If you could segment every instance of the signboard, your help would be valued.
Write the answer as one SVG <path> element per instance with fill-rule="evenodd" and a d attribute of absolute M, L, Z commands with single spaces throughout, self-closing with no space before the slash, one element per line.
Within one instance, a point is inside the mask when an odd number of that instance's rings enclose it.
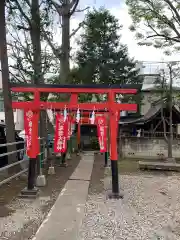
<path fill-rule="evenodd" d="M 26 140 L 26 154 L 31 158 L 36 158 L 40 151 L 40 149 L 38 137 L 38 126 L 39 114 L 36 112 L 30 111 L 32 110 L 28 110 L 24 112 L 24 125 Z"/>
<path fill-rule="evenodd" d="M 106 118 L 104 116 L 101 116 L 97 117 L 97 129 L 99 144 L 100 148 L 100 152 L 107 152 L 107 125 Z"/>

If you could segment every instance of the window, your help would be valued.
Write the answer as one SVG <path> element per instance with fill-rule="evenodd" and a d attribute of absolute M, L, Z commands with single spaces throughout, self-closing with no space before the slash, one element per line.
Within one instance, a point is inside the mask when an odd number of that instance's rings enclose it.
<path fill-rule="evenodd" d="M 0 101 L 0 112 L 4 112 L 4 102 L 1 98 Z M 17 109 L 13 109 L 13 112 L 17 111 L 15 110 Z"/>
<path fill-rule="evenodd" d="M 0 101 L 0 112 L 4 112 L 4 102 L 1 98 Z"/>

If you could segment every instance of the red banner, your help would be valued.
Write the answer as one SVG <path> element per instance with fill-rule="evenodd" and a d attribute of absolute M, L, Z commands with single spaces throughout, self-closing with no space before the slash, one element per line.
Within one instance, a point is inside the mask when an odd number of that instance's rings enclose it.
<path fill-rule="evenodd" d="M 68 129 L 68 120 L 67 118 L 64 122 L 64 116 L 61 114 L 56 114 L 56 128 L 55 133 L 54 148 L 54 152 L 58 153 L 62 153 L 66 152 L 67 146 Z"/>
<path fill-rule="evenodd" d="M 26 138 L 26 154 L 31 158 L 36 158 L 40 151 L 39 141 L 38 136 L 38 126 L 39 114 L 38 112 L 34 112 L 30 110 L 28 110 L 24 112 L 24 126 Z"/>
<path fill-rule="evenodd" d="M 100 116 L 96 118 L 97 124 L 97 129 L 99 144 L 100 148 L 100 152 L 107 152 L 107 122 L 105 117 L 104 116 Z"/>

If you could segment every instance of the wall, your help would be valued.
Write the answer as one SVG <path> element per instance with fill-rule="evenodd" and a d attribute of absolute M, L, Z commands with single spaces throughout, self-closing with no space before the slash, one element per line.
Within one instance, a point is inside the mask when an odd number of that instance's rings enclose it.
<path fill-rule="evenodd" d="M 142 158 L 149 159 L 153 158 L 160 159 L 164 159 L 168 156 L 167 145 L 167 144 L 164 139 L 156 139 L 136 138 L 124 138 L 126 139 L 122 139 L 121 144 L 122 142 L 122 156 L 128 158 Z M 178 158 L 180 158 L 180 139 L 178 140 L 174 140 L 173 143 L 173 157 Z"/>
<path fill-rule="evenodd" d="M 153 93 L 148 92 L 144 92 L 143 97 L 143 99 L 141 109 L 141 115 L 145 115 L 149 110 L 151 107 L 151 102 L 158 100 L 159 98 L 156 93 L 156 95 L 151 94 Z"/>
<path fill-rule="evenodd" d="M 24 118 L 23 111 L 21 110 L 16 110 L 14 113 L 14 117 L 15 129 L 18 130 L 23 130 L 24 128 Z M 6 123 L 5 122 L 5 112 L 0 112 L 0 122 Z"/>

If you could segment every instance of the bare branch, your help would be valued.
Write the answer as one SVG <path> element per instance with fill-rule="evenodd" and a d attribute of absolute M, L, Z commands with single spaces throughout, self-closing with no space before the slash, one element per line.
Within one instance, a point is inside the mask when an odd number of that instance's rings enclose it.
<path fill-rule="evenodd" d="M 25 32 L 24 31 L 24 36 L 27 48 L 28 48 L 28 52 L 27 50 L 22 43 L 21 39 L 20 39 L 18 34 L 16 30 L 17 29 L 14 29 L 16 33 L 17 38 L 15 38 L 15 37 L 11 32 L 10 34 L 11 36 L 14 40 L 15 45 L 13 45 L 9 43 L 7 44 L 9 45 L 13 48 L 15 48 L 19 50 L 20 51 L 22 50 L 19 48 L 21 47 L 28 61 L 31 63 L 33 62 L 31 54 L 29 47 L 29 46 Z M 19 47 L 18 48 L 17 43 L 21 46 L 20 47 Z"/>
<path fill-rule="evenodd" d="M 164 0 L 170 7 L 170 9 L 172 9 L 176 16 L 176 18 L 179 22 L 180 25 L 180 17 L 179 13 L 170 0 Z"/>
<path fill-rule="evenodd" d="M 32 28 L 28 28 L 21 25 L 17 25 L 17 29 L 20 30 L 30 31 L 31 29 Z"/>
<path fill-rule="evenodd" d="M 42 33 L 44 38 L 47 42 L 51 48 L 53 52 L 54 56 L 55 55 L 59 60 L 61 56 L 61 46 L 59 49 L 55 47 L 53 42 L 52 42 L 50 38 L 46 32 L 47 31 L 43 31 L 43 33 Z"/>
<path fill-rule="evenodd" d="M 74 36 L 80 29 L 84 24 L 84 21 L 78 24 L 80 25 L 75 29 L 72 30 L 74 31 L 70 34 L 70 38 Z"/>
<path fill-rule="evenodd" d="M 24 75 L 24 70 L 20 68 L 18 68 L 14 66 L 10 65 L 9 68 L 11 68 L 17 71 L 18 71 L 19 75 L 20 73 L 20 79 L 21 77 L 23 81 L 26 82 L 27 82 L 27 80 Z M 20 81 L 20 80 L 19 79 L 19 81 Z"/>
<path fill-rule="evenodd" d="M 72 0 L 70 4 L 69 5 L 70 16 L 72 16 L 76 9 L 79 3 L 79 0 Z"/>
<path fill-rule="evenodd" d="M 18 0 L 14 0 L 14 3 L 15 1 L 17 8 L 18 6 L 18 9 L 22 15 L 28 23 L 29 27 L 31 27 L 31 22 L 29 18 L 25 13 L 22 8 Z"/>
<path fill-rule="evenodd" d="M 58 4 L 52 0 L 50 0 L 55 8 L 59 15 L 59 16 L 63 16 L 62 15 L 64 11 L 64 6 L 62 6 Z"/>
<path fill-rule="evenodd" d="M 180 39 L 176 38 L 178 37 L 172 37 L 174 38 L 170 37 L 166 36 L 167 35 L 159 34 L 154 34 L 156 35 L 151 35 L 147 37 L 147 39 L 152 38 L 158 37 L 163 38 L 170 41 L 174 41 L 179 43 L 180 41 Z"/>
<path fill-rule="evenodd" d="M 151 24 L 150 25 L 149 21 L 147 21 L 147 27 L 148 27 L 156 34 L 149 36 L 147 36 L 147 39 L 157 37 L 163 38 L 169 41 L 171 41 L 180 42 L 180 39 L 177 37 L 170 37 L 163 34 L 159 33 L 154 29 L 156 28 L 153 28 Z"/>
<path fill-rule="evenodd" d="M 17 82 L 22 83 L 22 81 L 13 73 L 9 70 L 10 75 L 15 79 L 16 79 Z M 27 82 L 27 81 L 26 80 L 26 82 Z"/>
<path fill-rule="evenodd" d="M 30 8 L 31 5 L 29 0 L 24 0 Z"/>
<path fill-rule="evenodd" d="M 53 43 L 48 35 L 45 30 L 41 31 L 43 32 L 43 36 L 44 38 L 47 42 L 51 48 L 53 52 L 54 55 L 60 60 L 62 52 L 61 51 L 61 46 L 57 48 L 57 47 L 54 46 L 54 43 Z M 80 29 L 84 24 L 84 20 L 83 22 L 79 23 L 78 27 L 75 29 L 73 31 L 70 35 L 70 38 L 74 36 Z"/>
<path fill-rule="evenodd" d="M 78 9 L 74 11 L 78 13 L 79 12 L 83 12 L 91 8 L 89 6 L 83 9 Z"/>

